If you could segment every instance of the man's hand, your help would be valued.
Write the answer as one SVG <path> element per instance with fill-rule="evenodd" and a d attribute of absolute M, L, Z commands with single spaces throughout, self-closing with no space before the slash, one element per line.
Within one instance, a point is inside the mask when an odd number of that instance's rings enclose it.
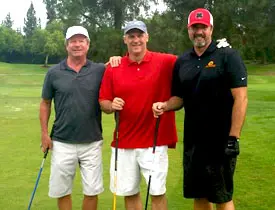
<path fill-rule="evenodd" d="M 108 65 L 109 63 L 111 67 L 118 67 L 121 63 L 121 58 L 123 57 L 119 56 L 113 56 L 109 58 L 109 60 Z"/>
<path fill-rule="evenodd" d="M 111 106 L 112 110 L 114 110 L 118 111 L 122 110 L 125 103 L 123 99 L 116 97 L 115 97 L 112 102 Z"/>
<path fill-rule="evenodd" d="M 52 141 L 49 135 L 47 134 L 42 134 L 41 139 L 41 148 L 43 153 L 46 153 L 44 152 L 48 149 L 52 149 Z"/>
<path fill-rule="evenodd" d="M 157 118 L 164 113 L 167 107 L 167 103 L 165 102 L 157 102 L 153 104 L 152 109 L 154 117 Z"/>

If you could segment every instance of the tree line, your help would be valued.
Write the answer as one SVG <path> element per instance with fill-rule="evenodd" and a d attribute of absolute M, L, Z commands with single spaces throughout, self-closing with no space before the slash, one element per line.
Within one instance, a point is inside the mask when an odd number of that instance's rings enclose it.
<path fill-rule="evenodd" d="M 42 29 L 40 21 L 36 16 L 35 9 L 31 3 L 24 20 L 23 33 L 20 29 L 14 30 L 12 18 L 9 13 L 0 25 L 0 61 L 9 62 L 32 63 L 55 63 L 66 56 L 64 41 L 64 37 L 67 27 L 74 25 L 83 25 L 89 30 L 91 41 L 89 56 L 92 60 L 106 62 L 111 55 L 121 55 L 125 54 L 126 50 L 122 40 L 123 33 L 122 29 L 125 23 L 130 20 L 137 19 L 145 21 L 147 25 L 150 38 L 148 45 L 150 50 L 172 53 L 177 55 L 181 54 L 188 48 L 193 45 L 189 40 L 186 27 L 188 15 L 190 11 L 199 7 L 203 7 L 209 9 L 214 17 L 214 39 L 226 37 L 233 47 L 239 50 L 243 59 L 263 63 L 275 62 L 275 0 L 214 0 L 162 0 L 167 6 L 167 10 L 162 13 L 156 11 L 152 11 L 151 6 L 158 4 L 158 0 L 43 0 L 47 11 L 47 22 L 46 27 Z"/>

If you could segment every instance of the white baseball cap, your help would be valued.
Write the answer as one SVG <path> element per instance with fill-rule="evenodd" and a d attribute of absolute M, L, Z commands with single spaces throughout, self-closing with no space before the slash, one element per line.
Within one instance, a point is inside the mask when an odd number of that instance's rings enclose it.
<path fill-rule="evenodd" d="M 66 40 L 70 39 L 71 37 L 75 35 L 80 34 L 86 36 L 90 41 L 89 35 L 87 29 L 81 26 L 72 26 L 68 28 L 66 34 Z"/>

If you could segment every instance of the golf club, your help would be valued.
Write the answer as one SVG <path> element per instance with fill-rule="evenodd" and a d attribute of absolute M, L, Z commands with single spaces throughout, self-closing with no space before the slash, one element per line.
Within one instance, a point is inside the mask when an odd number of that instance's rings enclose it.
<path fill-rule="evenodd" d="M 32 193 L 30 201 L 28 206 L 28 210 L 32 209 L 31 208 L 32 202 L 34 198 L 35 193 L 38 186 L 39 181 L 41 176 L 44 164 L 45 161 L 48 153 L 48 149 L 46 149 L 46 152 L 45 150 L 44 155 L 40 168 L 36 181 L 34 189 Z"/>
<path fill-rule="evenodd" d="M 158 117 L 156 121 L 156 125 L 154 135 L 153 148 L 152 152 L 153 156 L 152 167 L 150 171 L 149 180 L 148 182 L 147 193 L 146 197 L 145 210 L 147 210 L 148 205 L 149 195 L 151 180 L 152 169 L 154 164 L 155 149 L 156 147 L 158 134 L 158 130 L 160 121 L 160 117 Z"/>
<path fill-rule="evenodd" d="M 114 185 L 113 202 L 113 210 L 116 210 L 116 198 L 117 182 L 117 170 L 118 154 L 118 135 L 119 119 L 119 113 L 117 110 L 115 113 L 115 120 L 116 124 L 115 131 L 115 162 L 114 179 Z"/>

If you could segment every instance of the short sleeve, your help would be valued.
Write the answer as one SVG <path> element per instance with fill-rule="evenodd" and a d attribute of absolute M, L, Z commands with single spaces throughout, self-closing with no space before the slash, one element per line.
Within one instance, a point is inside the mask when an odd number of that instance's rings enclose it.
<path fill-rule="evenodd" d="M 172 96 L 176 96 L 182 98 L 183 98 L 183 95 L 181 85 L 180 77 L 179 73 L 180 67 L 180 58 L 178 58 L 175 63 L 173 70 L 172 85 L 171 94 Z"/>
<path fill-rule="evenodd" d="M 51 100 L 54 96 L 54 90 L 52 82 L 53 82 L 52 80 L 51 71 L 49 70 L 46 75 L 44 81 L 42 92 L 42 98 L 44 99 Z"/>
<path fill-rule="evenodd" d="M 163 57 L 165 65 L 167 69 L 170 69 L 170 72 L 174 67 L 175 63 L 177 59 L 177 56 L 172 54 L 164 54 L 165 56 Z"/>
<path fill-rule="evenodd" d="M 105 100 L 109 100 L 112 101 L 114 97 L 113 90 L 113 73 L 112 68 L 109 64 L 105 71 L 101 84 L 99 95 L 99 101 Z"/>
<path fill-rule="evenodd" d="M 230 88 L 245 87 L 247 86 L 247 71 L 244 63 L 241 58 L 241 57 L 237 51 L 235 51 L 232 53 L 227 55 L 226 61 L 227 60 L 226 64 L 226 68 L 228 76 L 228 80 Z"/>

